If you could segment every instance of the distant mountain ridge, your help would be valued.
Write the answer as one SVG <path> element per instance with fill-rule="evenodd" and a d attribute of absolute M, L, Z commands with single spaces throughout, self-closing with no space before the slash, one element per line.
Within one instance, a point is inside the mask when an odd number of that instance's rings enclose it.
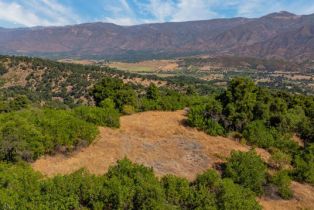
<path fill-rule="evenodd" d="M 224 55 L 247 56 L 266 58 L 277 58 L 302 60 L 309 59 L 314 59 L 314 15 L 296 15 L 285 11 L 267 15 L 260 18 L 241 18 L 219 19 L 197 21 L 147 24 L 131 26 L 121 26 L 110 23 L 88 23 L 77 25 L 58 27 L 43 27 L 12 29 L 0 28 L 0 53 L 5 54 L 33 55 L 51 57 L 78 57 L 83 58 L 126 59 L 134 57 L 141 58 L 150 58 L 199 54 L 206 54 L 212 56 Z"/>

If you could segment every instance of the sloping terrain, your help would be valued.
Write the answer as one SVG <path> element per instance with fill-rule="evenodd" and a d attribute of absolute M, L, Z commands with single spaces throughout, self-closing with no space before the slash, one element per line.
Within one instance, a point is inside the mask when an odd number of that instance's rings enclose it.
<path fill-rule="evenodd" d="M 34 163 L 32 167 L 46 175 L 51 176 L 58 174 L 66 174 L 85 167 L 91 172 L 97 174 L 101 174 L 105 173 L 110 165 L 114 164 L 116 160 L 121 159 L 126 156 L 135 162 L 153 167 L 157 175 L 174 174 L 192 179 L 199 173 L 207 169 L 224 160 L 232 150 L 238 150 L 245 151 L 250 148 L 227 138 L 219 137 L 211 137 L 204 133 L 188 127 L 184 126 L 185 115 L 183 111 L 175 112 L 149 112 L 139 113 L 134 115 L 121 117 L 121 129 L 100 128 L 101 133 L 98 140 L 90 146 L 69 156 L 60 155 L 44 157 Z M 257 151 L 266 159 L 268 159 L 269 154 L 262 150 Z"/>
<path fill-rule="evenodd" d="M 33 168 L 48 176 L 53 176 L 59 174 L 67 174 L 75 171 L 83 167 L 96 174 L 103 174 L 119 159 L 127 157 L 133 161 L 153 168 L 157 175 L 173 174 L 187 178 L 191 180 L 199 173 L 225 160 L 229 155 L 232 150 L 248 151 L 249 147 L 243 145 L 233 140 L 222 137 L 213 137 L 206 134 L 195 129 L 184 126 L 185 118 L 185 111 L 178 111 L 176 112 L 147 112 L 121 117 L 121 128 L 117 129 L 100 128 L 101 132 L 99 138 L 90 146 L 67 156 L 63 155 L 49 156 L 44 157 L 32 164 Z M 260 198 L 259 201 L 265 209 L 273 210 L 296 209 L 312 209 L 314 205 L 314 188 L 309 185 L 293 182 L 292 187 L 294 194 L 294 199 L 286 201 L 281 199 Z M 270 155 L 264 150 L 258 149 L 257 151 L 266 162 Z"/>
<path fill-rule="evenodd" d="M 313 33 L 311 28 L 314 23 L 314 15 L 297 15 L 286 12 L 280 12 L 267 15 L 260 18 L 236 18 L 170 23 L 147 24 L 131 26 L 121 26 L 109 23 L 91 23 L 60 27 L 46 27 L 11 29 L 0 29 L 0 53 L 8 54 L 32 55 L 65 58 L 69 57 L 134 60 L 139 59 L 161 58 L 201 54 L 207 54 L 211 56 L 224 55 L 231 55 L 265 57 L 275 57 L 289 59 L 306 59 L 313 58 L 314 48 L 309 46 L 313 43 Z"/>
<path fill-rule="evenodd" d="M 260 204 L 262 205 L 264 209 L 269 210 L 299 210 L 303 209 L 310 210 L 314 209 L 314 188 L 311 186 L 307 184 L 303 184 L 296 182 L 292 182 L 291 187 L 294 193 L 294 197 L 290 200 L 277 199 L 273 199 L 265 198 L 259 199 Z"/>

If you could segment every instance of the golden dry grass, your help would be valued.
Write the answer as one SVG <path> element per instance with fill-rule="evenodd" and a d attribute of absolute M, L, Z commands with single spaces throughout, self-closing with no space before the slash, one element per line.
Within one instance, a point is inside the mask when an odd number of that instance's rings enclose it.
<path fill-rule="evenodd" d="M 58 174 L 65 174 L 70 173 L 83 167 L 87 168 L 91 172 L 97 174 L 102 174 L 106 172 L 109 166 L 113 164 L 118 160 L 126 156 L 133 161 L 144 165 L 153 167 L 158 176 L 170 173 L 192 179 L 199 173 L 211 167 L 217 162 L 221 162 L 229 155 L 232 150 L 238 150 L 245 151 L 250 148 L 230 139 L 222 137 L 212 137 L 195 129 L 186 127 L 182 124 L 185 119 L 183 110 L 176 112 L 147 112 L 121 117 L 121 129 L 100 128 L 100 136 L 93 144 L 86 148 L 80 150 L 69 156 L 60 155 L 43 157 L 33 164 L 33 168 L 41 172 L 46 175 L 51 176 Z M 268 158 L 268 153 L 260 150 L 258 151 Z"/>
<path fill-rule="evenodd" d="M 127 71 L 136 72 L 149 72 L 168 71 L 173 71 L 177 69 L 178 69 L 178 65 L 175 60 L 146 60 L 148 61 L 143 61 L 134 63 L 120 62 L 113 62 L 108 65 L 111 67 L 116 68 Z"/>
<path fill-rule="evenodd" d="M 117 160 L 127 157 L 134 162 L 143 164 L 153 168 L 157 175 L 173 174 L 193 180 L 196 175 L 212 167 L 217 163 L 223 162 L 230 154 L 231 150 L 247 151 L 251 148 L 228 138 L 220 137 L 213 137 L 206 134 L 195 129 L 184 126 L 184 121 L 186 118 L 183 111 L 178 111 L 174 112 L 147 112 L 121 117 L 121 128 L 117 129 L 104 128 L 100 128 L 100 135 L 96 141 L 88 147 L 74 153 L 68 156 L 63 155 L 49 156 L 44 157 L 32 164 L 33 168 L 48 176 L 53 176 L 59 174 L 67 174 L 84 167 L 93 174 L 104 174 L 110 166 L 115 164 Z M 314 205 L 314 190 L 311 186 L 293 182 L 293 189 L 295 194 L 295 198 L 289 201 L 279 200 L 270 200 L 266 198 L 258 199 L 265 209 L 273 210 L 294 209 L 311 209 Z M 269 153 L 262 149 L 257 149 L 257 153 L 266 161 L 270 158 Z"/>
<path fill-rule="evenodd" d="M 306 184 L 302 184 L 297 182 L 292 182 L 292 189 L 294 193 L 294 198 L 290 200 L 286 200 L 278 199 L 279 200 L 263 198 L 259 199 L 260 204 L 262 205 L 264 209 L 269 210 L 313 210 L 314 208 L 314 188 L 311 186 Z"/>

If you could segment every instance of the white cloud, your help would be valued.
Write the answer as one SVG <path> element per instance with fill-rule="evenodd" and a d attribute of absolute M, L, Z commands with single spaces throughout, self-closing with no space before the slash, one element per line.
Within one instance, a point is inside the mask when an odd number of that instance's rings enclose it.
<path fill-rule="evenodd" d="M 116 4 L 106 4 L 104 9 L 106 13 L 107 12 L 111 13 L 110 17 L 106 17 L 102 20 L 105 22 L 107 22 L 114 23 L 120 25 L 133 25 L 137 24 L 142 23 L 137 17 L 135 13 L 131 8 L 126 0 L 118 0 L 114 3 Z"/>
<path fill-rule="evenodd" d="M 0 20 L 6 21 L 20 25 L 31 27 L 32 26 L 42 26 L 59 25 L 63 25 L 75 23 L 79 23 L 79 17 L 70 9 L 59 3 L 55 0 L 29 0 L 22 3 L 13 2 L 7 3 L 2 0 L 0 0 Z"/>
<path fill-rule="evenodd" d="M 165 1 L 157 0 L 151 0 L 146 4 L 142 4 L 138 1 L 137 3 L 140 7 L 141 8 L 141 12 L 152 15 L 154 17 L 152 21 L 164 22 L 171 18 L 174 13 L 176 10 L 176 6 L 172 0 L 163 0 Z"/>
<path fill-rule="evenodd" d="M 220 16 L 215 12 L 213 11 L 211 7 L 215 5 L 218 2 L 214 0 L 180 0 L 178 4 L 178 8 L 176 12 L 172 15 L 171 21 L 179 21 L 194 20 L 198 20 L 214 18 Z"/>
<path fill-rule="evenodd" d="M 20 4 L 14 3 L 8 3 L 0 2 L 0 12 L 1 10 L 0 16 L 0 20 L 2 20 L 15 23 L 15 24 L 19 24 L 27 26 L 31 26 L 40 25 L 42 22 L 39 17 L 28 11 L 25 11 L 25 7 L 24 9 Z M 44 23 L 47 24 L 47 22 Z"/>
<path fill-rule="evenodd" d="M 307 14 L 314 13 L 314 4 L 307 3 L 314 0 L 300 0 L 296 1 L 282 0 L 271 1 L 259 0 L 230 0 L 226 1 L 218 0 L 126 0 L 101 0 L 105 3 L 104 12 L 105 17 L 93 17 L 88 20 L 111 22 L 121 25 L 132 25 L 144 23 L 161 22 L 172 22 L 196 20 L 218 18 L 234 16 L 251 17 L 258 17 L 273 12 L 285 10 L 299 14 Z M 0 21 L 4 21 L 10 23 L 15 23 L 21 26 L 39 26 L 62 25 L 75 24 L 88 21 L 77 15 L 74 10 L 76 1 L 72 0 L 72 6 L 67 6 L 60 0 L 0 0 Z M 98 7 L 97 2 L 94 7 Z"/>
<path fill-rule="evenodd" d="M 119 0 L 120 4 L 116 6 L 107 6 L 105 10 L 107 11 L 111 10 L 111 17 L 106 17 L 103 21 L 110 22 L 122 25 L 130 25 L 142 23 L 162 22 L 171 21 L 173 22 L 178 21 L 195 20 L 208 19 L 218 17 L 220 16 L 212 10 L 211 6 L 220 1 L 218 0 L 178 0 L 175 4 L 173 0 L 150 0 L 145 3 L 139 0 L 134 1 L 136 5 L 140 11 L 136 11 L 138 14 L 135 13 L 131 8 L 127 1 L 123 0 Z M 143 14 L 149 16 L 149 18 L 142 18 L 140 14 Z"/>
<path fill-rule="evenodd" d="M 247 17 L 258 17 L 269 13 L 276 12 L 280 11 L 282 7 L 281 3 L 283 2 L 281 1 L 273 1 L 255 0 L 251 0 L 247 1 L 243 0 L 234 0 L 232 6 L 236 8 L 237 11 L 236 16 Z"/>
<path fill-rule="evenodd" d="M 117 24 L 118 25 L 127 26 L 134 25 L 142 23 L 137 20 L 132 18 L 124 17 L 112 18 L 108 17 L 104 19 L 104 22 Z"/>

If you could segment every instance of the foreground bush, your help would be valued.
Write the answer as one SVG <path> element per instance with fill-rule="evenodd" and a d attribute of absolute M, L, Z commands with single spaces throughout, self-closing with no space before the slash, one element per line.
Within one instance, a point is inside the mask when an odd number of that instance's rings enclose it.
<path fill-rule="evenodd" d="M 176 177 L 172 175 L 163 177 L 160 181 L 154 174 L 152 169 L 136 164 L 131 163 L 128 159 L 118 161 L 116 166 L 111 167 L 106 175 L 100 176 L 91 175 L 85 171 L 81 170 L 70 175 L 56 177 L 43 179 L 40 175 L 31 170 L 30 166 L 20 165 L 15 165 L 0 163 L 0 209 L 12 210 L 19 209 L 58 209 L 62 210 L 75 209 L 131 209 L 135 210 L 140 209 L 219 209 L 228 210 L 232 209 L 241 210 L 257 210 L 261 208 L 256 201 L 254 195 L 251 191 L 233 183 L 231 179 L 221 179 L 219 175 L 212 171 L 207 172 L 199 177 L 196 182 L 190 183 L 186 179 Z"/>
<path fill-rule="evenodd" d="M 36 159 L 41 155 L 59 150 L 64 151 L 71 150 L 77 146 L 89 144 L 95 138 L 98 133 L 97 127 L 93 124 L 87 122 L 74 116 L 72 112 L 64 110 L 38 109 L 33 109 L 31 110 L 26 110 L 4 114 L 0 114 L 0 159 L 2 160 L 14 162 L 21 160 L 32 161 Z"/>

